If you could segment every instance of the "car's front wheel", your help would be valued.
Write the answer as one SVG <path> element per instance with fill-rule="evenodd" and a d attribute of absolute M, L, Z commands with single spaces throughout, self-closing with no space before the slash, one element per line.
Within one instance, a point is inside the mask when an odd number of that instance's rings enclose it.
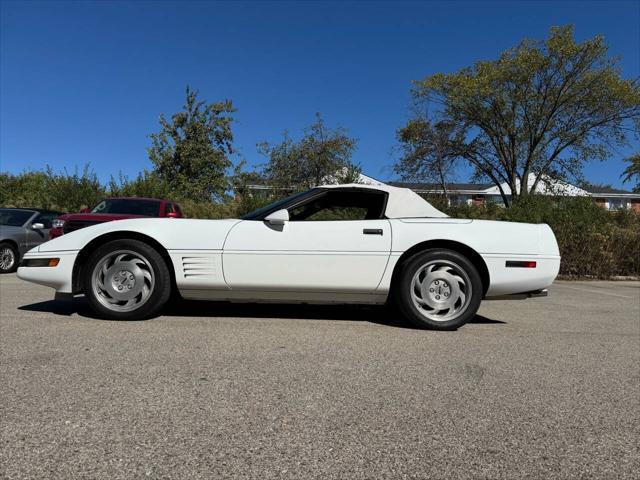
<path fill-rule="evenodd" d="M 171 289 L 170 271 L 161 255 L 153 248 L 138 240 L 123 239 L 109 242 L 99 247 L 92 253 L 83 269 L 84 291 L 92 308 L 100 317 L 121 320 L 131 320 L 148 318 L 157 314 L 170 297 Z"/>
<path fill-rule="evenodd" d="M 12 272 L 16 270 L 18 266 L 18 252 L 16 248 L 10 243 L 6 242 L 0 242 L 0 273 L 8 273 Z"/>
<path fill-rule="evenodd" d="M 395 286 L 396 303 L 406 318 L 415 326 L 440 330 L 453 330 L 463 325 L 473 318 L 479 307 L 483 295 L 482 281 L 476 268 L 465 256 L 450 250 L 439 249 L 421 252 L 408 259 L 401 267 L 399 280 Z"/>

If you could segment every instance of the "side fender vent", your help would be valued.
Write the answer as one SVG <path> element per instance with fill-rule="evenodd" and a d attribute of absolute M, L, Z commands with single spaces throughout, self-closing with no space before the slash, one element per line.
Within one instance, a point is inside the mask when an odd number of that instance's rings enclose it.
<path fill-rule="evenodd" d="M 216 277 L 216 268 L 214 258 L 202 256 L 184 256 L 182 259 L 182 269 L 184 278 L 199 277 L 209 277 L 213 278 Z"/>

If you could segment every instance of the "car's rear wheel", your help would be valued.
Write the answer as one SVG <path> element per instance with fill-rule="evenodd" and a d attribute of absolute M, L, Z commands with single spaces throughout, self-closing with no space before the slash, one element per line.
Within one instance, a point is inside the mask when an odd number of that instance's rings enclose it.
<path fill-rule="evenodd" d="M 11 243 L 7 242 L 0 242 L 0 273 L 10 273 L 16 270 L 18 266 L 19 255 L 17 250 Z"/>
<path fill-rule="evenodd" d="M 454 251 L 437 249 L 424 251 L 411 257 L 401 266 L 400 277 L 395 287 L 394 293 L 398 306 L 407 319 L 417 327 L 441 330 L 451 330 L 459 328 L 473 318 L 479 308 L 483 291 L 481 278 L 476 268 L 466 257 Z"/>
<path fill-rule="evenodd" d="M 157 314 L 169 298 L 171 291 L 171 274 L 162 256 L 153 248 L 138 240 L 125 239 L 112 241 L 101 246 L 90 256 L 83 270 L 84 283 L 84 291 L 92 308 L 100 317 L 112 319 L 129 320 L 148 318 Z"/>

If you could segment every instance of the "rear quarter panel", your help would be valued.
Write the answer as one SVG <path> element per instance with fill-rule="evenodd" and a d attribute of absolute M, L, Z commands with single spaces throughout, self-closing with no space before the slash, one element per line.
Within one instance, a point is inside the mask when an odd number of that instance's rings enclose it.
<path fill-rule="evenodd" d="M 450 240 L 465 244 L 481 254 L 540 254 L 539 225 L 532 224 L 474 220 L 442 218 L 440 219 L 407 219 L 393 220 L 393 239 L 392 252 L 404 252 L 419 243 L 429 240 Z"/>
<path fill-rule="evenodd" d="M 557 275 L 560 263 L 558 247 L 552 231 L 547 225 L 463 219 L 442 218 L 440 219 L 402 219 L 392 220 L 392 253 L 390 264 L 380 289 L 389 289 L 393 267 L 403 253 L 419 243 L 432 240 L 444 240 L 457 242 L 473 249 L 483 258 L 489 272 L 490 282 L 486 297 L 510 294 L 542 289 L 550 285 Z M 536 268 L 507 268 L 505 262 L 509 260 L 533 260 L 537 263 Z"/>

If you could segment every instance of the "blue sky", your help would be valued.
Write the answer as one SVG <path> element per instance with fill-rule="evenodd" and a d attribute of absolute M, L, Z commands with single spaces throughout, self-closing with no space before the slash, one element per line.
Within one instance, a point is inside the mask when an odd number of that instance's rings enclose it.
<path fill-rule="evenodd" d="M 452 72 L 479 59 L 492 59 L 524 37 L 545 38 L 550 26 L 574 23 L 578 40 L 603 33 L 613 55 L 620 55 L 624 78 L 640 76 L 640 1 L 545 2 L 257 2 L 253 3 L 173 2 L 2 2 L 0 8 L 0 170 L 14 172 L 51 165 L 56 169 L 81 167 L 88 162 L 103 180 L 120 171 L 131 177 L 150 164 L 146 154 L 150 133 L 157 131 L 159 113 L 173 114 L 182 104 L 187 83 L 209 101 L 231 98 L 238 110 L 235 127 L 236 147 L 251 166 L 265 162 L 254 147 L 259 141 L 278 141 L 285 128 L 296 138 L 320 111 L 329 125 L 345 127 L 359 141 L 355 157 L 367 174 L 385 180 L 393 177 L 390 165 L 395 161 L 395 131 L 408 117 L 410 82 L 436 72 Z M 637 145 L 616 152 L 610 161 L 591 165 L 584 171 L 589 181 L 619 185 L 624 159 Z"/>

